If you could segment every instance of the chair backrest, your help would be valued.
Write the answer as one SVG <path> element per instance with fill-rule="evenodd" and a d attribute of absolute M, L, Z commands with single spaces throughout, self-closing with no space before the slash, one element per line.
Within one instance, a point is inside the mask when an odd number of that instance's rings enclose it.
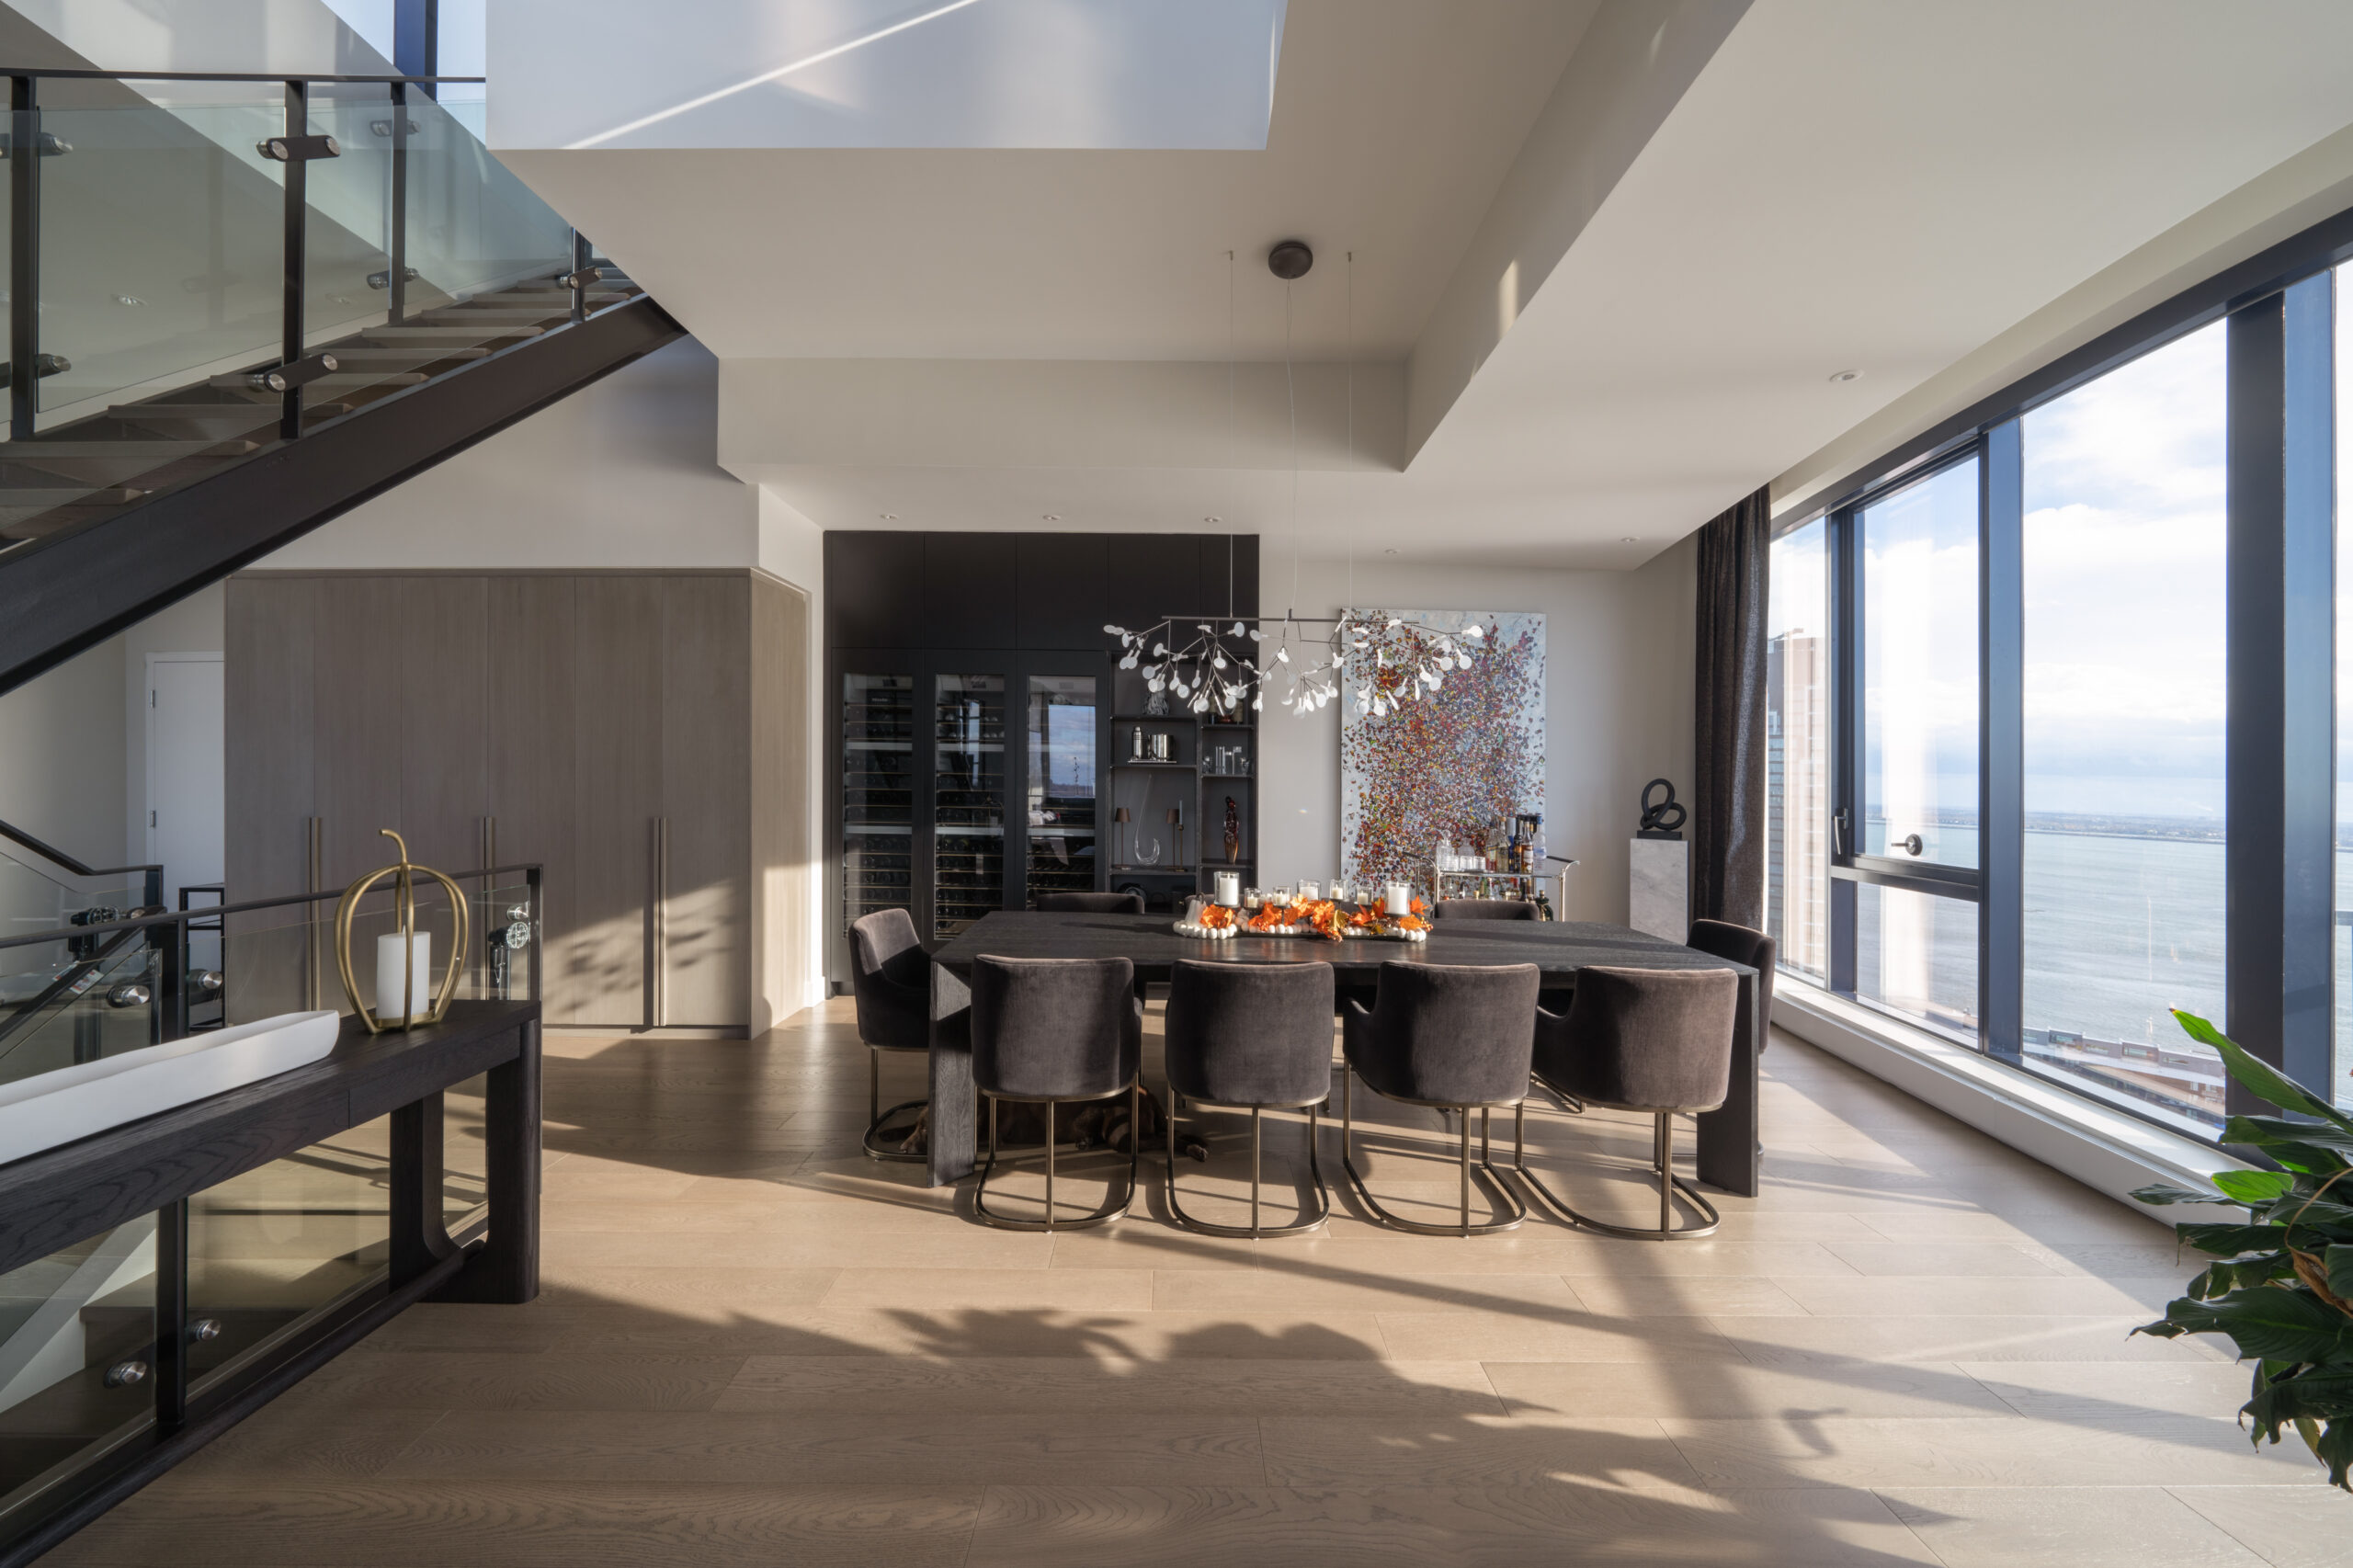
<path fill-rule="evenodd" d="M 1728 1092 L 1740 977 L 1729 971 L 1688 971 L 1589 966 L 1578 970 L 1574 997 L 1565 1019 L 1547 1015 L 1537 1042 L 1536 1069 L 1552 1084 L 1571 1095 L 1606 1106 L 1647 1111 L 1705 1110 L 1722 1105 Z"/>
<path fill-rule="evenodd" d="M 1322 1101 L 1330 1092 L 1336 971 L 1325 962 L 1246 963 L 1178 960 L 1173 967 L 1164 1026 L 1165 1066 L 1170 1086 L 1187 1097 L 1233 1105 L 1294 1106 Z"/>
<path fill-rule="evenodd" d="M 1360 1031 L 1372 1056 L 1367 1080 L 1382 1094 L 1438 1103 L 1464 1104 L 1517 1100 L 1527 1092 L 1540 979 L 1537 965 L 1463 966 L 1391 961 L 1381 964 L 1375 1006 Z"/>
<path fill-rule="evenodd" d="M 1757 1007 L 1764 1022 L 1769 1023 L 1778 953 L 1777 939 L 1764 932 L 1728 922 L 1699 918 L 1692 923 L 1687 945 L 1698 950 L 1751 967 L 1758 971 Z"/>
<path fill-rule="evenodd" d="M 1141 915 L 1146 913 L 1143 896 L 1133 892 L 1065 892 L 1040 893 L 1035 905 L 1039 912 L 1109 914 Z"/>
<path fill-rule="evenodd" d="M 862 916 L 851 926 L 852 983 L 859 1036 L 867 1043 L 896 1049 L 920 1049 L 928 1043 L 928 962 L 911 918 L 904 909 L 892 907 Z"/>
<path fill-rule="evenodd" d="M 903 908 L 888 908 L 867 915 L 851 924 L 853 981 L 876 974 L 902 984 L 926 984 L 926 979 L 920 940 L 909 914 Z"/>
<path fill-rule="evenodd" d="M 1538 917 L 1538 908 L 1532 902 L 1511 899 L 1453 898 L 1438 900 L 1433 908 L 1433 919 L 1509 921 L 1532 921 Z"/>
<path fill-rule="evenodd" d="M 1133 967 L 1130 959 L 1023 959 L 983 956 L 975 960 L 971 979 L 971 1045 L 974 1082 L 983 1092 L 1028 1099 L 1078 1099 L 1108 1096 L 1129 1087 L 1140 1059 L 1140 1020 L 1133 991 Z"/>

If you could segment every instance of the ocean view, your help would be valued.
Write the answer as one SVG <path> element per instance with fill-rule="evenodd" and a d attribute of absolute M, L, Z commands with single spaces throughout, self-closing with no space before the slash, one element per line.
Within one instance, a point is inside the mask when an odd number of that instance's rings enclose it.
<path fill-rule="evenodd" d="M 2185 1036 L 2168 1010 L 2181 1008 L 2222 1023 L 2224 1017 L 2224 843 L 2200 824 L 2157 821 L 2029 829 L 2025 836 L 2023 1021 L 2031 1040 L 2041 1031 L 2212 1057 Z M 1976 906 L 1964 903 L 1866 889 L 1859 908 L 1858 983 L 1863 994 L 1946 1022 L 1973 1025 L 1977 1001 Z M 2335 1101 L 2353 1105 L 2353 1031 L 2344 1002 L 2353 992 L 2353 944 L 2339 926 L 2336 949 Z M 1947 823 L 1938 828 L 1949 858 L 1974 859 L 1974 828 Z M 2353 846 L 2336 850 L 2339 886 L 2353 870 Z"/>

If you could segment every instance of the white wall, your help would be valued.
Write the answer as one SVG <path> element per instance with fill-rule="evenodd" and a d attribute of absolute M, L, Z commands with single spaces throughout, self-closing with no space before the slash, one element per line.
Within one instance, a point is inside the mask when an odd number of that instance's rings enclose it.
<path fill-rule="evenodd" d="M 1346 562 L 1301 562 L 1295 607 L 1301 614 L 1334 615 L 1346 599 L 1364 608 L 1542 612 L 1547 617 L 1545 827 L 1550 852 L 1583 862 L 1570 873 L 1563 917 L 1622 923 L 1627 914 L 1627 842 L 1635 828 L 1641 786 L 1653 777 L 1668 776 L 1688 798 L 1692 753 L 1695 546 L 1688 539 L 1634 572 L 1527 571 L 1355 563 L 1352 599 Z M 1260 717 L 1260 874 L 1269 885 L 1335 876 L 1339 865 L 1339 704 L 1302 719 L 1271 704 Z M 1262 558 L 1262 584 L 1287 598 L 1291 563 L 1285 556 Z"/>
<path fill-rule="evenodd" d="M 688 338 L 657 351 L 409 481 L 256 563 L 256 569 L 458 569 L 749 567 L 757 562 L 758 493 L 717 467 L 718 361 Z"/>
<path fill-rule="evenodd" d="M 121 856 L 124 812 L 123 641 L 118 636 L 0 698 L 0 819 L 87 863 L 106 868 L 129 862 Z M 0 920 L 17 932 L 30 928 L 18 923 L 54 924 L 61 913 L 46 884 L 0 865 Z"/>

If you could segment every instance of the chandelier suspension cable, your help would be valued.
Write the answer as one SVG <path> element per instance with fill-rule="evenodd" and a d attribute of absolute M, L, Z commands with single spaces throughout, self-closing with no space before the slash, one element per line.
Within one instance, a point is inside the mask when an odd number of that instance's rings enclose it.
<path fill-rule="evenodd" d="M 1234 252 L 1230 248 L 1226 253 L 1228 267 L 1228 334 L 1227 373 L 1228 389 L 1227 432 L 1227 471 L 1230 476 L 1239 473 L 1236 461 L 1235 381 L 1235 313 Z M 1234 536 L 1237 496 L 1231 493 L 1225 509 L 1228 535 L 1228 602 L 1225 611 L 1230 618 L 1234 612 Z"/>

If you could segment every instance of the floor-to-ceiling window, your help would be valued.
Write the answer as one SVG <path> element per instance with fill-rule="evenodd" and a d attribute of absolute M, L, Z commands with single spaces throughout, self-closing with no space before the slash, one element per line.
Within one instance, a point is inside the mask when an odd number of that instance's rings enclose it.
<path fill-rule="evenodd" d="M 2346 538 L 2348 517 L 2343 492 L 2353 483 L 2353 262 L 2336 269 L 2335 415 L 2337 491 L 2335 599 L 2336 603 L 2335 923 L 2333 936 L 2334 1007 L 2331 1096 L 2337 1106 L 2353 1109 L 2353 541 Z"/>
<path fill-rule="evenodd" d="M 2070 1076 L 2104 1096 L 2128 1100 L 2210 1130 L 2222 1121 L 2223 1079 L 2218 1056 L 2183 1035 L 2168 1008 L 2223 1018 L 2227 329 L 2216 321 L 2028 413 L 2021 421 L 2023 490 L 2023 1058 Z"/>
<path fill-rule="evenodd" d="M 1893 863 L 1898 877 L 1913 870 L 1959 872 L 1950 894 L 1890 881 L 1863 881 L 1856 889 L 1856 992 L 1866 999 L 1957 1035 L 1974 1036 L 1978 1012 L 1977 912 L 1965 876 L 1978 866 L 1979 722 L 1979 461 L 1972 456 L 1863 506 L 1855 519 L 1860 608 L 1860 767 L 1859 858 Z"/>
<path fill-rule="evenodd" d="M 1826 978 L 1828 960 L 1828 857 L 1830 758 L 1826 524 L 1819 518 L 1774 540 L 1769 563 L 1770 600 L 1768 653 L 1768 924 L 1783 966 L 1817 980 Z"/>
<path fill-rule="evenodd" d="M 2344 213 L 2040 369 L 1784 525 L 1774 545 L 1768 631 L 1768 918 L 1789 971 L 2149 1120 L 2210 1137 L 2221 1133 L 2229 1091 L 2218 1058 L 2180 1031 L 2173 1009 L 2212 1018 L 2256 1054 L 2353 1108 L 2353 538 L 2335 500 L 2353 475 L 2353 211 Z"/>

